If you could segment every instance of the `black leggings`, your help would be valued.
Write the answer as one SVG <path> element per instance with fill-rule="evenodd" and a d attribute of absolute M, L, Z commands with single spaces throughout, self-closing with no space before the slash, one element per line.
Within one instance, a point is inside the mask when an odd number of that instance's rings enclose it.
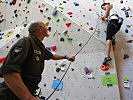
<path fill-rule="evenodd" d="M 112 40 L 112 38 L 120 29 L 122 24 L 118 23 L 118 20 L 117 19 L 113 19 L 109 21 L 107 27 L 107 33 L 106 40 Z"/>

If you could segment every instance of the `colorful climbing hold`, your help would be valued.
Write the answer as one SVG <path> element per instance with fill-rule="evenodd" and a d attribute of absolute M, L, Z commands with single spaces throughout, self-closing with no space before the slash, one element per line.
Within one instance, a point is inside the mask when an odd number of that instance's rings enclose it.
<path fill-rule="evenodd" d="M 21 3 L 19 3 L 18 5 L 20 8 L 21 4 Z"/>
<path fill-rule="evenodd" d="M 51 51 L 51 48 L 50 47 L 46 47 L 47 50 Z"/>
<path fill-rule="evenodd" d="M 56 22 L 59 22 L 60 20 L 61 19 L 57 19 Z"/>
<path fill-rule="evenodd" d="M 70 15 L 74 14 L 71 12 L 66 13 L 69 15 Z"/>
<path fill-rule="evenodd" d="M 6 59 L 5 55 L 4 57 L 0 58 L 0 63 L 4 61 Z"/>
<path fill-rule="evenodd" d="M 95 28 L 91 27 L 90 26 L 89 30 L 93 30 Z"/>
<path fill-rule="evenodd" d="M 53 16 L 56 16 L 57 14 L 57 10 L 53 10 L 52 13 Z"/>
<path fill-rule="evenodd" d="M 66 34 L 67 40 L 72 40 L 74 39 L 67 34 L 67 36 Z"/>
<path fill-rule="evenodd" d="M 109 70 L 110 67 L 109 64 L 105 64 L 104 66 L 103 63 L 100 67 L 101 70 L 105 71 Z"/>
<path fill-rule="evenodd" d="M 4 35 L 8 37 L 13 34 L 14 31 L 12 31 L 14 30 L 10 31 Z"/>
<path fill-rule="evenodd" d="M 52 48 L 51 49 L 54 51 L 58 50 L 56 49 L 58 48 L 54 45 L 50 47 Z"/>
<path fill-rule="evenodd" d="M 128 29 L 125 29 L 125 33 L 128 33 Z"/>
<path fill-rule="evenodd" d="M 128 77 L 124 77 L 124 81 L 128 81 L 129 80 Z"/>
<path fill-rule="evenodd" d="M 11 4 L 15 5 L 17 0 L 12 0 Z"/>
<path fill-rule="evenodd" d="M 125 13 L 126 17 L 129 17 L 129 13 L 126 11 Z"/>
<path fill-rule="evenodd" d="M 38 8 L 41 8 L 40 4 L 39 6 L 38 4 Z"/>
<path fill-rule="evenodd" d="M 84 67 L 85 74 L 90 74 L 92 72 L 86 67 Z"/>
<path fill-rule="evenodd" d="M 60 6 L 59 8 L 61 9 L 65 9 L 64 8 Z"/>
<path fill-rule="evenodd" d="M 80 5 L 76 2 L 74 2 L 72 3 L 76 6 L 78 6 Z"/>
<path fill-rule="evenodd" d="M 44 22 L 44 25 L 48 26 L 49 24 L 49 22 Z"/>
<path fill-rule="evenodd" d="M 107 33 L 107 30 L 103 31 L 106 33 Z"/>
<path fill-rule="evenodd" d="M 66 25 L 68 27 L 72 26 L 71 25 L 71 22 L 67 22 Z"/>

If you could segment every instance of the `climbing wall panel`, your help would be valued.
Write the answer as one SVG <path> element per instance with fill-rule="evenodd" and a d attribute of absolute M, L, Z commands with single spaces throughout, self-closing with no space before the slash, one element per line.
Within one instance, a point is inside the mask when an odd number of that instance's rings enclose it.
<path fill-rule="evenodd" d="M 98 53 L 80 54 L 76 57 L 76 61 L 72 63 L 72 64 L 68 72 L 68 73 L 63 80 L 63 87 L 62 91 L 56 91 L 54 95 L 49 99 L 51 100 L 55 99 L 64 100 L 102 100 L 120 100 L 119 97 L 119 92 L 118 85 L 113 85 L 112 87 L 102 86 L 101 83 L 101 76 L 106 74 L 104 73 L 106 72 L 101 71 L 99 68 L 100 65 L 102 60 L 104 57 L 105 56 L 103 52 L 98 52 Z M 46 66 L 44 71 L 43 74 L 42 82 L 40 84 L 42 91 L 42 95 L 48 97 L 53 90 L 52 89 L 50 90 L 49 88 L 52 88 L 52 81 L 56 79 L 61 79 L 62 75 L 63 77 L 64 72 L 61 71 L 57 73 L 55 69 L 60 68 L 60 63 L 63 61 L 48 61 L 47 63 L 46 61 Z M 92 75 L 95 78 L 93 79 L 88 79 L 88 78 L 84 71 L 84 67 L 87 67 L 93 70 Z M 114 73 L 116 72 L 114 62 L 113 64 L 112 62 L 110 70 L 107 72 Z M 68 61 L 65 61 L 66 65 L 65 67 L 66 69 L 69 63 Z"/>

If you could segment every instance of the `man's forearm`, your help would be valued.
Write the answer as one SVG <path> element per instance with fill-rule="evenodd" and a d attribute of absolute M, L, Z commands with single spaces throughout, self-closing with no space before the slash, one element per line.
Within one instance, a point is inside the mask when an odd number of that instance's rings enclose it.
<path fill-rule="evenodd" d="M 63 56 L 54 54 L 52 58 L 53 60 L 57 60 L 66 59 L 66 56 Z"/>
<path fill-rule="evenodd" d="M 5 82 L 7 85 L 19 99 L 24 100 L 31 100 L 29 99 L 33 96 L 31 94 L 23 82 L 23 81 L 19 73 L 15 72 L 13 72 L 11 73 L 5 74 L 3 75 Z"/>

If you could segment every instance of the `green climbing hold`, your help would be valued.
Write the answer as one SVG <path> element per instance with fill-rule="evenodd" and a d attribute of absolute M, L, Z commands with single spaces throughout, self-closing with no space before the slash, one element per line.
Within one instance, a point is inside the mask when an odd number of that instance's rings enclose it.
<path fill-rule="evenodd" d="M 57 19 L 56 22 L 59 22 L 60 20 L 61 19 Z"/>
<path fill-rule="evenodd" d="M 124 77 L 124 81 L 128 81 L 129 80 L 128 77 Z"/>
<path fill-rule="evenodd" d="M 67 34 L 66 36 L 68 40 L 72 40 L 74 39 Z"/>

